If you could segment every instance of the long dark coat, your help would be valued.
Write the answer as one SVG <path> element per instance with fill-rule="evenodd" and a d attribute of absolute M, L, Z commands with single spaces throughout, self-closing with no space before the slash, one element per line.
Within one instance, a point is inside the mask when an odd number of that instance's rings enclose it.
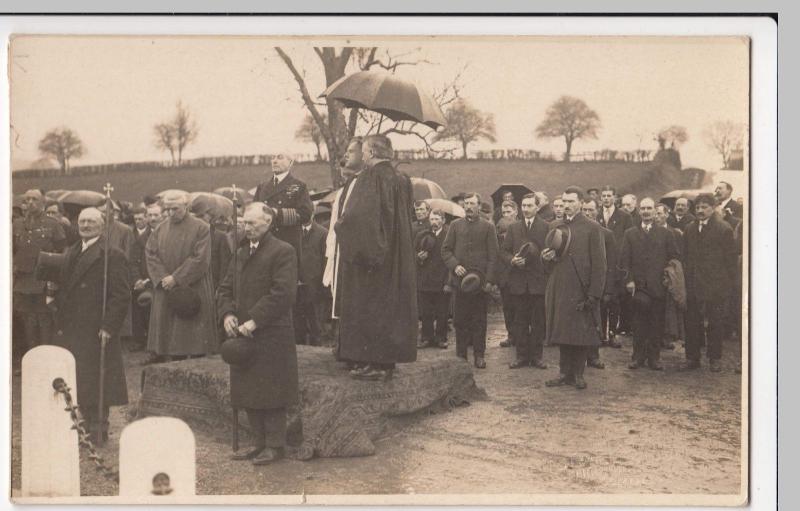
<path fill-rule="evenodd" d="M 217 230 L 212 226 L 210 226 L 211 250 L 211 267 L 213 288 L 216 289 L 228 268 L 232 254 L 231 248 L 226 233 Z"/>
<path fill-rule="evenodd" d="M 443 225 L 436 239 L 435 246 L 428 252 L 428 256 L 424 261 L 417 260 L 417 290 L 424 292 L 443 292 L 443 289 L 448 279 L 449 271 L 442 258 L 441 249 L 443 243 L 447 235 L 448 226 Z M 422 231 L 417 234 L 415 241 L 415 251 L 420 251 L 420 243 L 426 232 L 432 233 L 432 231 Z"/>
<path fill-rule="evenodd" d="M 251 364 L 244 368 L 231 365 L 230 373 L 231 404 L 236 407 L 263 409 L 279 408 L 295 403 L 298 396 L 298 371 L 292 315 L 292 309 L 295 303 L 297 282 L 297 266 L 295 253 L 291 245 L 278 239 L 268 232 L 261 240 L 255 252 L 251 257 L 249 243 L 240 248 L 236 257 L 237 269 L 232 258 L 227 274 L 220 285 L 217 294 L 218 316 L 222 322 L 227 314 L 235 314 L 240 325 L 251 319 L 256 323 L 253 342 L 257 345 L 256 354 Z M 234 300 L 233 291 L 234 275 L 238 275 L 238 301 Z"/>
<path fill-rule="evenodd" d="M 679 221 L 676 217 L 673 212 L 667 219 L 667 224 L 670 226 L 681 230 L 681 232 L 685 232 L 686 228 L 690 224 L 696 220 L 693 214 L 687 212 Z"/>
<path fill-rule="evenodd" d="M 328 231 L 329 230 L 313 221 L 307 233 L 303 230 L 301 266 L 304 277 L 304 281 L 308 287 L 310 297 L 315 300 L 319 299 L 325 295 L 325 291 L 322 283 L 323 274 L 326 263 L 326 258 L 325 254 Z"/>
<path fill-rule="evenodd" d="M 674 235 L 664 227 L 653 225 L 647 234 L 640 225 L 631 228 L 626 231 L 623 241 L 620 260 L 620 267 L 623 271 L 625 283 L 634 282 L 636 287 L 636 292 L 643 292 L 653 298 L 665 299 L 666 289 L 663 282 L 664 270 L 671 259 L 678 259 L 679 253 Z"/>
<path fill-rule="evenodd" d="M 355 180 L 344 211 L 334 226 L 340 249 L 341 263 L 337 286 L 340 327 L 339 357 L 358 362 L 386 363 L 411 362 L 416 361 L 416 341 L 418 322 L 415 257 L 411 232 L 411 215 L 413 211 L 413 197 L 410 179 L 406 175 L 395 170 L 390 162 L 383 161 L 361 172 Z"/>
<path fill-rule="evenodd" d="M 619 249 L 622 241 L 618 242 L 613 232 L 609 229 L 601 226 L 603 234 L 604 244 L 606 255 L 606 267 L 607 267 L 604 294 L 616 295 L 621 292 L 620 283 L 621 275 L 618 267 Z"/>
<path fill-rule="evenodd" d="M 99 379 L 100 343 L 98 334 L 101 327 L 113 337 L 106 347 L 104 390 L 104 406 L 125 405 L 128 401 L 126 382 L 120 343 L 118 335 L 130 303 L 130 287 L 127 261 L 122 252 L 112 248 L 109 253 L 106 315 L 103 319 L 102 306 L 104 264 L 103 237 L 81 254 L 81 241 L 69 247 L 60 272 L 59 289 L 56 299 L 55 333 L 52 344 L 68 349 L 74 356 L 76 363 L 78 405 L 82 407 L 96 407 L 99 400 L 98 389 Z"/>
<path fill-rule="evenodd" d="M 736 280 L 738 256 L 733 234 L 733 230 L 728 223 L 723 221 L 715 214 L 710 217 L 706 226 L 699 233 L 697 220 L 688 226 L 684 234 L 684 242 L 683 259 L 687 294 L 695 300 L 721 303 L 729 297 L 733 291 L 733 286 Z"/>
<path fill-rule="evenodd" d="M 539 255 L 545 247 L 545 239 L 549 229 L 549 225 L 543 218 L 535 216 L 530 230 L 527 229 L 526 220 L 520 220 L 510 226 L 501 248 L 501 257 L 510 267 L 508 287 L 510 293 L 515 295 L 528 294 L 544 295 L 546 289 L 547 277 Z M 533 242 L 535 246 L 527 259 L 525 266 L 519 268 L 511 265 L 511 261 L 525 242 Z"/>
<path fill-rule="evenodd" d="M 592 311 L 577 311 L 576 306 L 585 301 L 587 295 L 595 298 L 598 302 L 603 295 L 607 268 L 603 234 L 598 223 L 589 220 L 579 212 L 568 225 L 571 232 L 571 241 L 567 252 L 558 259 L 544 263 L 550 274 L 547 283 L 545 298 L 547 332 L 546 337 L 551 344 L 592 346 L 599 345 L 599 305 Z M 563 224 L 566 220 L 557 220 L 550 224 L 552 229 Z"/>

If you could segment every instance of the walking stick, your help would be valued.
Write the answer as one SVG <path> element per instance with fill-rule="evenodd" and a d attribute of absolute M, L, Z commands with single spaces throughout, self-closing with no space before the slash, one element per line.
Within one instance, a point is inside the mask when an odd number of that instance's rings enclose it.
<path fill-rule="evenodd" d="M 232 287 L 234 304 L 238 307 L 238 250 L 239 246 L 238 233 L 238 214 L 236 198 L 237 196 L 237 189 L 235 184 L 232 185 L 233 197 L 233 233 L 234 237 L 233 260 L 234 269 Z M 236 453 L 239 449 L 239 411 L 238 407 L 232 407 L 232 450 Z"/>
<path fill-rule="evenodd" d="M 106 219 L 104 229 L 104 267 L 103 280 L 102 303 L 102 319 L 105 319 L 107 304 L 107 299 L 109 252 L 109 239 L 111 222 L 113 221 L 113 213 L 110 193 L 114 190 L 110 183 L 106 183 L 103 189 L 106 195 L 105 204 Z M 98 401 L 98 422 L 99 426 L 96 431 L 96 443 L 103 446 L 105 428 L 104 391 L 106 342 L 105 338 L 101 338 L 100 345 L 99 377 L 98 392 L 99 396 Z"/>

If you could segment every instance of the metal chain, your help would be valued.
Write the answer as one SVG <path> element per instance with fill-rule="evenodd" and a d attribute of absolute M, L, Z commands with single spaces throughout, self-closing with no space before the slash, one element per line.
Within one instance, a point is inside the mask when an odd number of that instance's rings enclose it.
<path fill-rule="evenodd" d="M 78 406 L 74 404 L 71 394 L 71 390 L 63 379 L 59 377 L 54 380 L 52 384 L 53 388 L 59 393 L 63 395 L 66 403 L 65 411 L 69 412 L 73 425 L 72 429 L 76 430 L 78 433 L 79 446 L 85 449 L 88 453 L 88 457 L 94 464 L 97 470 L 103 474 L 107 479 L 119 483 L 119 473 L 115 470 L 105 464 L 103 457 L 98 453 L 94 445 L 90 439 L 90 435 L 86 430 L 84 426 L 84 420 Z"/>

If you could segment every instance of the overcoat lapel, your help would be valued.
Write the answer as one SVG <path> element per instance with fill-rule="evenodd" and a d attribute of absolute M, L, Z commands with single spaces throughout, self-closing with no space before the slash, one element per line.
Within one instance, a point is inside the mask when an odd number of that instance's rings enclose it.
<path fill-rule="evenodd" d="M 83 276 L 93 265 L 100 257 L 102 253 L 102 248 L 103 238 L 101 237 L 83 253 L 80 252 L 81 248 L 80 242 L 75 246 L 77 261 L 73 260 L 73 267 L 70 273 L 67 277 L 67 289 L 70 290 L 79 282 Z"/>
<path fill-rule="evenodd" d="M 268 199 L 282 191 L 295 181 L 294 180 L 291 171 L 286 177 L 277 184 L 277 186 L 274 185 L 274 174 L 265 184 L 265 199 Z"/>

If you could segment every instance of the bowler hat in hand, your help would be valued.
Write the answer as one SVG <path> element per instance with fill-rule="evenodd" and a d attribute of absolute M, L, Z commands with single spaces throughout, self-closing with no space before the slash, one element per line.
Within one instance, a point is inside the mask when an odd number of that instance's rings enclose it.
<path fill-rule="evenodd" d="M 183 319 L 190 319 L 197 315 L 201 306 L 201 301 L 197 292 L 192 288 L 184 286 L 178 286 L 167 292 L 166 297 L 169 308 L 174 311 L 177 316 Z"/>
<path fill-rule="evenodd" d="M 564 253 L 568 251 L 571 240 L 571 231 L 568 225 L 560 224 L 549 231 L 546 237 L 545 242 L 546 248 L 554 250 L 557 257 L 561 257 Z"/>
<path fill-rule="evenodd" d="M 420 251 L 432 251 L 435 247 L 436 242 L 436 238 L 432 231 L 425 231 L 421 236 L 419 240 L 417 250 Z"/>
<path fill-rule="evenodd" d="M 534 242 L 528 241 L 523 244 L 514 256 L 527 260 L 528 260 L 530 256 L 534 254 L 538 256 L 540 251 L 538 247 Z"/>
<path fill-rule="evenodd" d="M 51 253 L 42 251 L 38 254 L 33 276 L 38 280 L 43 281 L 57 281 L 64 261 L 67 257 L 61 253 Z"/>
<path fill-rule="evenodd" d="M 143 307 L 147 307 L 151 305 L 152 301 L 152 292 L 149 290 L 144 290 L 137 296 L 136 301 L 138 306 Z"/>
<path fill-rule="evenodd" d="M 485 282 L 485 276 L 480 270 L 474 269 L 468 269 L 466 274 L 462 278 L 460 284 L 460 291 L 464 293 L 474 294 L 481 290 Z"/>
<path fill-rule="evenodd" d="M 255 339 L 245 337 L 230 338 L 223 342 L 220 348 L 220 353 L 223 361 L 230 365 L 245 367 L 252 363 L 255 358 L 257 348 Z"/>

